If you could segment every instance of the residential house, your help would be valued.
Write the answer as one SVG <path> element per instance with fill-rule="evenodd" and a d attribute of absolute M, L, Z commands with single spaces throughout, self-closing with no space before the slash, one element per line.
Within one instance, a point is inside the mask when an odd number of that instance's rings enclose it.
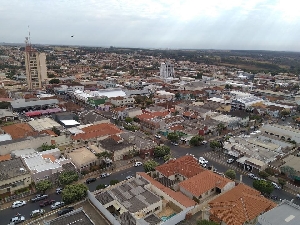
<path fill-rule="evenodd" d="M 144 113 L 136 117 L 140 119 L 140 126 L 141 130 L 152 133 L 156 133 L 160 131 L 160 129 L 164 129 L 166 125 L 164 119 L 171 116 L 169 111 L 163 111 L 165 112 L 160 112 Z"/>
<path fill-rule="evenodd" d="M 84 127 L 79 132 L 72 136 L 72 141 L 73 139 L 75 143 L 94 144 L 98 145 L 98 141 L 104 139 L 110 135 L 118 134 L 122 132 L 119 128 L 114 125 L 110 123 L 100 123 L 102 124 L 97 124 Z"/>
<path fill-rule="evenodd" d="M 141 109 L 139 108 L 129 108 L 125 111 L 127 111 L 128 117 L 134 118 L 135 117 L 142 114 L 143 113 Z"/>
<path fill-rule="evenodd" d="M 155 170 L 158 176 L 158 178 L 165 178 L 172 181 L 176 181 L 176 182 L 185 180 L 194 176 L 204 171 L 204 168 L 199 165 L 198 160 L 194 157 L 190 155 L 186 155 L 176 159 L 171 159 L 167 162 L 163 164 L 156 167 Z"/>
<path fill-rule="evenodd" d="M 38 132 L 33 129 L 32 128 L 31 126 L 26 123 L 18 123 L 10 125 L 1 127 L 1 128 L 5 133 L 10 134 L 13 140 L 15 139 L 24 138 L 30 136 L 37 136 L 38 134 Z"/>
<path fill-rule="evenodd" d="M 19 118 L 18 117 L 18 116 L 7 109 L 0 109 L 0 120 L 5 121 L 12 121 Z"/>
<path fill-rule="evenodd" d="M 216 222 L 221 224 L 234 225 L 243 225 L 249 223 L 253 224 L 256 218 L 260 215 L 272 209 L 276 206 L 276 203 L 262 196 L 260 192 L 242 183 L 240 183 L 235 187 L 222 194 L 210 202 L 209 203 L 209 211 L 210 215 L 209 219 Z"/>
<path fill-rule="evenodd" d="M 117 97 L 113 97 L 109 99 L 112 104 L 117 107 L 132 106 L 133 106 L 133 105 L 135 101 L 136 100 L 132 97 L 123 97 L 119 96 Z"/>
<path fill-rule="evenodd" d="M 116 161 L 130 158 L 133 154 L 135 149 L 135 145 L 126 141 L 119 135 L 112 135 L 103 140 L 99 141 L 99 145 L 98 148 L 105 151 L 112 152 L 114 161 Z"/>
<path fill-rule="evenodd" d="M 137 132 L 124 132 L 120 133 L 120 136 L 126 141 L 135 145 L 135 151 L 139 152 L 140 157 L 144 159 L 145 158 L 152 156 L 153 156 L 154 149 L 157 145 L 157 143 L 155 142 L 146 135 L 143 133 L 139 131 L 135 131 Z"/>
<path fill-rule="evenodd" d="M 31 184 L 32 181 L 30 172 L 20 158 L 15 158 L 17 159 L 13 159 L 4 161 L 0 161 L 0 194 L 4 194 L 6 193 L 13 194 L 16 190 L 27 187 Z"/>
<path fill-rule="evenodd" d="M 215 116 L 211 116 L 211 119 L 216 121 L 220 124 L 223 124 L 225 128 L 227 128 L 229 130 L 233 130 L 239 128 L 242 120 L 240 117 L 233 117 L 229 115 L 215 114 Z"/>
<path fill-rule="evenodd" d="M 112 119 L 113 117 L 113 119 L 117 119 L 124 120 L 127 116 L 128 118 L 128 113 L 126 108 L 124 107 L 119 107 L 115 108 L 112 108 L 111 111 L 113 115 Z"/>
<path fill-rule="evenodd" d="M 47 179 L 54 181 L 53 177 L 54 178 L 57 177 L 59 173 L 63 171 L 63 167 L 62 166 L 67 163 L 71 163 L 71 159 L 66 159 L 62 157 L 59 149 L 55 148 L 55 149 L 35 153 L 35 154 L 26 155 L 22 156 L 22 159 L 25 164 L 29 169 L 31 173 L 33 182 L 36 182 Z"/>
<path fill-rule="evenodd" d="M 202 202 L 206 200 L 210 197 L 227 191 L 231 189 L 235 186 L 235 182 L 225 177 L 223 177 L 209 170 L 206 170 L 194 176 L 179 183 L 179 188 L 180 192 L 181 192 L 187 196 L 192 199 L 197 199 L 197 201 Z"/>
<path fill-rule="evenodd" d="M 86 170 L 90 170 L 91 167 L 100 164 L 100 160 L 96 157 L 94 153 L 93 153 L 85 147 L 80 147 L 76 148 L 66 149 L 65 154 L 66 158 L 71 160 L 72 162 L 80 172 Z"/>

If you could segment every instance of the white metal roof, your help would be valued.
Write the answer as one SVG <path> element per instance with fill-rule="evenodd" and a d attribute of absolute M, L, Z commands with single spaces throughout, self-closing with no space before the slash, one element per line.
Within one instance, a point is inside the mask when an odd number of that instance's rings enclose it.
<path fill-rule="evenodd" d="M 62 123 L 67 126 L 77 125 L 81 124 L 77 122 L 78 121 L 72 120 L 61 120 Z"/>

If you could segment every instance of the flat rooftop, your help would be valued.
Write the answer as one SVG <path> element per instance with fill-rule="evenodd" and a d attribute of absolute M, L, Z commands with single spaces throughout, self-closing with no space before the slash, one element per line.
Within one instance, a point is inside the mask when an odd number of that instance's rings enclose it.
<path fill-rule="evenodd" d="M 117 185 L 113 188 L 104 192 L 100 193 L 95 196 L 98 201 L 103 205 L 111 202 L 115 200 L 119 201 L 130 213 L 135 213 L 157 202 L 161 201 L 161 198 L 153 193 L 144 188 L 144 185 L 149 184 L 146 180 L 142 178 L 135 178 L 124 183 Z"/>
<path fill-rule="evenodd" d="M 72 212 L 56 218 L 52 220 L 47 223 L 49 225 L 95 225 L 95 224 L 89 217 L 85 212 L 83 209 L 79 208 L 80 209 L 75 210 Z"/>
<path fill-rule="evenodd" d="M 89 150 L 85 147 L 81 147 L 81 148 L 70 150 L 72 151 L 66 154 L 70 157 L 67 158 L 71 158 L 74 163 L 78 165 L 83 165 L 90 162 L 97 160 L 97 157 Z"/>
<path fill-rule="evenodd" d="M 13 178 L 21 175 L 28 174 L 29 172 L 26 168 L 21 159 L 20 158 L 16 158 L 16 159 L 9 160 L 0 162 L 0 181 L 1 181 Z"/>
<path fill-rule="evenodd" d="M 36 131 L 41 131 L 51 129 L 54 127 L 60 127 L 62 126 L 50 118 L 46 118 L 48 117 L 42 119 L 38 119 L 28 122 L 28 124 Z"/>

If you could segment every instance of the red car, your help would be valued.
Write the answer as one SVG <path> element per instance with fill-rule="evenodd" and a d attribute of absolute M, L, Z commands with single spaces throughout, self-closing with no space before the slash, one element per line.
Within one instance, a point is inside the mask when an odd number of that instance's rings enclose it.
<path fill-rule="evenodd" d="M 45 200 L 47 201 L 42 201 L 44 202 L 40 203 L 40 207 L 44 207 L 48 205 L 50 205 L 56 202 L 55 200 Z"/>

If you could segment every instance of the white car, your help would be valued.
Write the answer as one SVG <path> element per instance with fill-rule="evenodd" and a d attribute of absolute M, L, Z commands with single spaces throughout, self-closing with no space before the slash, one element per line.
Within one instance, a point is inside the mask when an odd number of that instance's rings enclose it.
<path fill-rule="evenodd" d="M 209 162 L 203 157 L 199 157 L 199 163 L 202 164 L 206 164 Z"/>
<path fill-rule="evenodd" d="M 271 182 L 275 189 L 281 189 L 281 187 L 276 183 L 275 182 Z"/>
<path fill-rule="evenodd" d="M 248 177 L 255 180 L 259 180 L 257 179 L 259 178 L 252 173 L 250 173 L 249 172 Z"/>
<path fill-rule="evenodd" d="M 202 143 L 203 145 L 208 143 L 206 142 L 208 141 L 203 140 L 205 141 L 202 141 Z"/>
<path fill-rule="evenodd" d="M 25 221 L 25 217 L 20 215 L 18 215 L 16 216 L 12 218 L 11 217 L 10 224 L 16 224 L 21 223 Z"/>
<path fill-rule="evenodd" d="M 229 158 L 227 161 L 228 164 L 230 164 L 234 162 L 235 160 L 233 158 Z"/>
<path fill-rule="evenodd" d="M 134 177 L 130 175 L 128 176 L 124 179 L 128 180 Z"/>
<path fill-rule="evenodd" d="M 160 139 L 161 137 L 161 136 L 157 134 L 153 136 L 155 136 L 155 137 Z"/>
<path fill-rule="evenodd" d="M 55 203 L 51 205 L 51 209 L 56 209 L 61 207 L 64 206 L 64 202 L 55 202 Z"/>
<path fill-rule="evenodd" d="M 141 163 L 143 162 L 135 162 L 134 165 L 136 167 L 144 165 Z"/>
<path fill-rule="evenodd" d="M 20 201 L 16 201 L 12 204 L 12 208 L 17 208 L 25 205 L 26 203 L 26 201 L 22 200 Z"/>

